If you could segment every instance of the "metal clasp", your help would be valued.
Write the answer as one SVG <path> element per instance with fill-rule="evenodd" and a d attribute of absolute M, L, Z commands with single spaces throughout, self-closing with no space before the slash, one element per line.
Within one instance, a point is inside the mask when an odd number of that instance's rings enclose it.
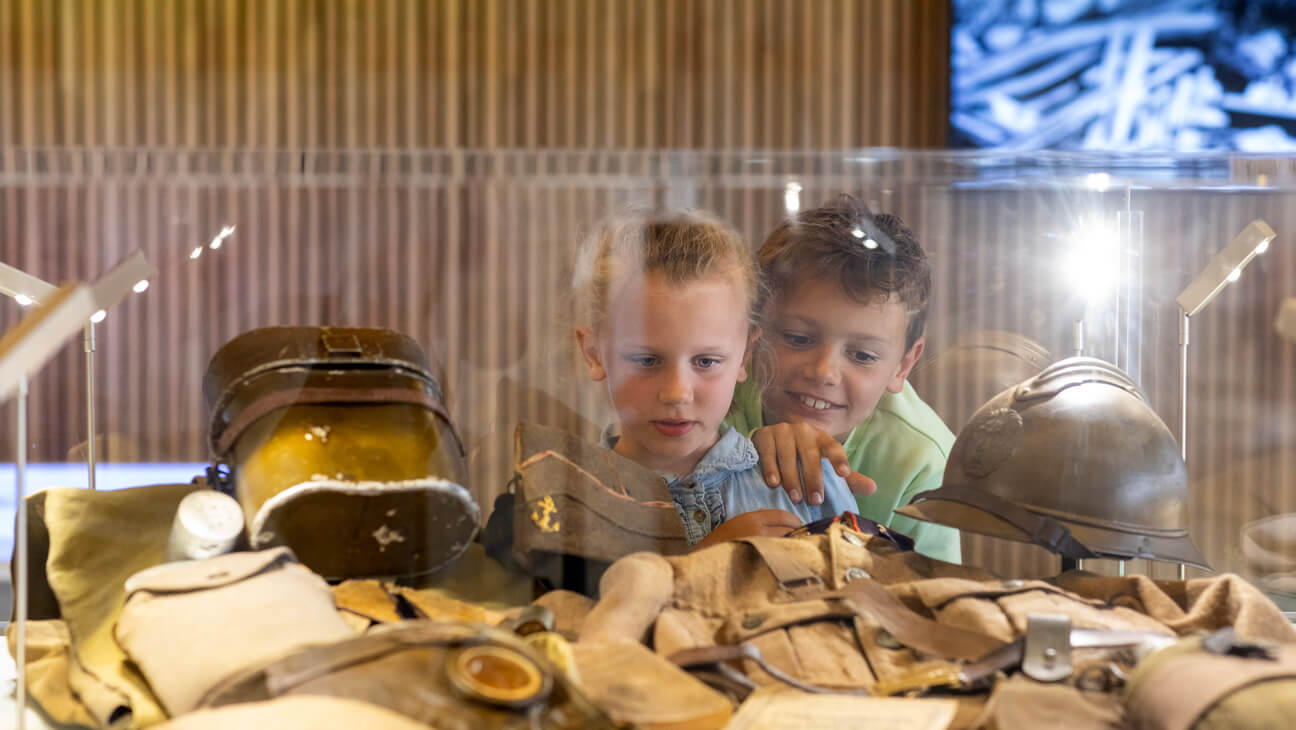
<path fill-rule="evenodd" d="M 1031 678 L 1043 682 L 1056 682 L 1067 678 L 1072 674 L 1071 629 L 1071 619 L 1067 615 L 1038 613 L 1028 615 L 1022 664 L 1022 671 Z"/>
<path fill-rule="evenodd" d="M 363 355 L 363 349 L 357 336 L 352 334 L 326 334 L 321 336 L 321 343 L 328 357 L 353 356 L 358 357 Z"/>

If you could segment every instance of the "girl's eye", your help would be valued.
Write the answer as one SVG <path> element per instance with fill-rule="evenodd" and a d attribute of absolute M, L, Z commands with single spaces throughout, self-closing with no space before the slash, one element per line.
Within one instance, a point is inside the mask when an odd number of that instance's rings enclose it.
<path fill-rule="evenodd" d="M 656 365 L 658 361 L 655 356 L 632 356 L 628 358 L 631 363 L 639 367 L 650 368 Z"/>
<path fill-rule="evenodd" d="M 860 350 L 850 351 L 849 356 L 852 361 L 861 364 L 867 364 L 875 362 L 879 359 L 875 354 Z"/>
<path fill-rule="evenodd" d="M 695 360 L 696 366 L 702 369 L 710 369 L 719 365 L 721 361 L 717 358 L 709 357 L 700 357 Z"/>
<path fill-rule="evenodd" d="M 804 347 L 811 344 L 811 338 L 805 335 L 793 332 L 784 332 L 782 335 L 784 342 L 788 345 L 794 347 Z"/>

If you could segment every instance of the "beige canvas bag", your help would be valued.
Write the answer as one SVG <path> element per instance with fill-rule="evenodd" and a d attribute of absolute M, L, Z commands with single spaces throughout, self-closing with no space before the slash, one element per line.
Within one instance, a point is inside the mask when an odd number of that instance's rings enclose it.
<path fill-rule="evenodd" d="M 834 524 L 826 534 L 791 538 L 758 538 L 721 545 L 686 556 L 669 557 L 640 553 L 616 562 L 604 577 L 603 596 L 582 625 L 581 639 L 630 639 L 643 641 L 670 658 L 692 650 L 718 657 L 738 646 L 747 652 L 727 655 L 757 685 L 796 683 L 825 689 L 866 691 L 874 694 L 941 685 L 951 672 L 1025 636 L 1032 614 L 1058 616 L 1073 628 L 1136 633 L 1139 637 L 1171 637 L 1191 631 L 1240 625 L 1269 639 L 1287 640 L 1293 633 L 1277 607 L 1233 575 L 1169 585 L 1068 573 L 1054 582 L 1002 580 L 980 570 L 933 560 Z M 1073 653 L 1076 675 L 1087 665 L 1108 663 L 1112 650 L 1086 649 Z"/>
<path fill-rule="evenodd" d="M 127 599 L 114 632 L 118 642 L 142 672 L 171 716 L 190 711 L 211 686 L 239 670 L 268 661 L 305 646 L 330 643 L 354 637 L 354 632 L 335 610 L 332 593 L 324 580 L 297 562 L 289 549 L 282 547 L 264 551 L 233 553 L 205 560 L 168 563 L 138 573 L 126 581 Z"/>

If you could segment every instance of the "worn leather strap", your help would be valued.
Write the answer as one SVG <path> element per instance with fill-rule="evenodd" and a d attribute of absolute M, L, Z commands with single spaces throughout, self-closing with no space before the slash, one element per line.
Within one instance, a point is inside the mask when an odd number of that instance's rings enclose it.
<path fill-rule="evenodd" d="M 1296 680 L 1296 650 L 1283 646 L 1276 661 L 1259 658 L 1225 657 L 1202 653 L 1175 657 L 1156 669 L 1133 689 L 1128 700 L 1128 715 L 1132 727 L 1171 730 L 1188 730 L 1212 707 L 1230 695 L 1252 685 L 1265 681 L 1279 679 Z"/>
<path fill-rule="evenodd" d="M 825 587 L 822 578 L 795 559 L 789 556 L 782 543 L 783 538 L 765 537 L 751 537 L 737 540 L 753 547 L 768 567 L 778 583 L 780 588 L 798 600 L 821 596 Z"/>
<path fill-rule="evenodd" d="M 903 645 L 929 655 L 950 659 L 977 660 L 1002 646 L 1005 642 L 988 635 L 940 623 L 916 613 L 878 582 L 868 577 L 848 582 L 841 590 L 822 594 L 820 598 L 838 598 L 848 601 L 859 614 L 872 618 Z"/>
<path fill-rule="evenodd" d="M 250 425 L 263 416 L 277 409 L 300 404 L 380 404 L 403 403 L 421 406 L 431 411 L 445 421 L 455 439 L 460 455 L 465 452 L 448 414 L 439 400 L 425 391 L 403 388 L 350 389 L 308 387 L 294 390 L 279 391 L 258 399 L 240 412 L 231 423 L 224 428 L 214 445 L 215 454 L 222 458 L 228 453 L 237 439 Z"/>
<path fill-rule="evenodd" d="M 827 688 L 803 682 L 772 665 L 767 663 L 757 647 L 746 643 L 736 645 L 712 646 L 681 650 L 670 655 L 669 660 L 685 669 L 695 668 L 701 666 L 717 665 L 723 667 L 728 662 L 744 659 L 752 661 L 773 678 L 795 688 L 806 692 L 820 694 L 847 694 L 868 696 L 870 692 L 860 689 L 843 689 Z M 731 681 L 737 679 L 724 673 Z"/>
<path fill-rule="evenodd" d="M 783 589 L 799 600 L 838 598 L 848 601 L 862 615 L 871 617 L 901 643 L 926 654 L 951 659 L 978 660 L 1003 645 L 1002 641 L 987 635 L 943 624 L 918 614 L 906 606 L 882 585 L 869 578 L 854 579 L 839 591 L 825 591 L 822 579 L 787 553 L 781 542 L 784 538 L 754 537 L 741 540 L 755 549 Z"/>
<path fill-rule="evenodd" d="M 961 486 L 951 485 L 920 493 L 909 504 L 914 504 L 931 499 L 950 501 L 975 508 L 1001 519 L 1029 536 L 1030 542 L 1045 548 L 1054 553 L 1073 559 L 1085 559 L 1100 557 L 1073 537 L 1068 528 L 1056 519 L 1035 513 L 983 490 Z"/>

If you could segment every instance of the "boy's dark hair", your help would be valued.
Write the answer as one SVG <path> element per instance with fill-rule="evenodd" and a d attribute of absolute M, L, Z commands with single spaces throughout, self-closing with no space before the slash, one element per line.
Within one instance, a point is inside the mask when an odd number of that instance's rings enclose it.
<path fill-rule="evenodd" d="M 907 310 L 906 351 L 923 335 L 931 286 L 931 271 L 926 255 L 912 232 L 899 217 L 888 214 L 874 214 L 851 195 L 842 195 L 836 201 L 789 217 L 770 234 L 758 253 L 758 264 L 774 299 L 807 280 L 817 279 L 836 280 L 847 295 L 862 304 L 870 304 L 895 294 Z"/>

